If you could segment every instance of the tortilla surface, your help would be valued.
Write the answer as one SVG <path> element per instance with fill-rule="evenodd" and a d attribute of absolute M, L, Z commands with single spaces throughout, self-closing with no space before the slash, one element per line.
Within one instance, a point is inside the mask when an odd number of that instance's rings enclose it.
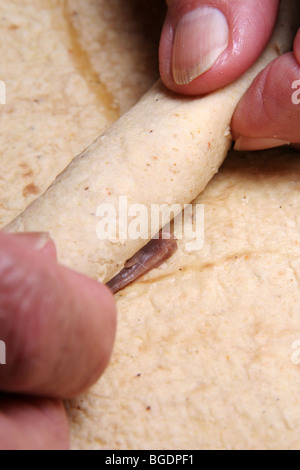
<path fill-rule="evenodd" d="M 158 77 L 157 52 L 160 31 L 164 13 L 160 0 L 150 2 L 112 0 L 108 2 L 104 0 L 3 0 L 0 6 L 1 29 L 0 34 L 0 80 L 5 81 L 7 90 L 7 104 L 0 107 L 0 144 L 2 164 L 0 182 L 0 228 L 8 223 L 49 187 L 55 178 L 70 162 L 74 156 L 78 154 L 144 94 Z"/>
<path fill-rule="evenodd" d="M 299 192 L 300 154 L 279 150 L 270 152 L 231 154 L 220 171 L 196 202 L 205 205 L 205 244 L 201 251 L 187 252 L 185 246 L 186 240 L 179 241 L 179 250 L 169 261 L 117 295 L 119 321 L 116 345 L 111 364 L 101 380 L 88 394 L 72 401 L 70 410 L 74 446 L 78 448 L 153 449 L 298 449 L 300 425 L 299 382 L 300 297 Z"/>
<path fill-rule="evenodd" d="M 111 363 L 101 380 L 86 394 L 68 404 L 73 449 L 282 449 L 299 449 L 300 407 L 299 399 L 300 281 L 299 209 L 300 197 L 300 154 L 283 149 L 269 152 L 231 153 L 221 170 L 195 202 L 205 205 L 205 242 L 202 251 L 186 252 L 185 240 L 179 241 L 179 250 L 170 260 L 116 296 L 119 314 L 117 339 Z M 152 2 L 153 11 L 146 6 L 139 11 L 140 1 L 73 0 L 66 2 L 24 0 L 21 4 L 16 1 L 3 1 L 0 6 L 5 33 L 1 37 L 2 56 L 0 78 L 6 81 L 8 90 L 7 105 L 1 107 L 1 140 L 0 219 L 2 227 L 19 213 L 50 184 L 76 153 L 80 151 L 119 115 L 129 108 L 155 80 L 158 30 L 148 42 L 144 34 L 145 24 L 138 26 L 137 17 L 150 25 L 154 23 L 160 2 Z"/>
<path fill-rule="evenodd" d="M 259 72 L 282 53 L 290 51 L 298 25 L 295 19 L 300 11 L 299 3 L 294 0 L 287 0 L 282 6 L 274 33 L 266 49 L 249 71 L 233 83 L 208 95 L 192 98 L 182 97 L 168 91 L 159 80 L 141 100 L 91 144 L 72 160 L 71 164 L 60 174 L 46 192 L 4 229 L 10 232 L 47 232 L 55 242 L 59 262 L 101 282 L 107 282 L 122 269 L 126 262 L 130 258 L 147 243 L 172 216 L 153 227 L 151 214 L 154 204 L 171 206 L 175 216 L 183 211 L 184 205 L 192 202 L 203 190 L 216 173 L 226 157 L 232 142 L 230 130 L 231 119 L 238 102 Z M 128 230 L 141 223 L 131 210 L 142 204 L 148 220 L 147 227 L 144 222 L 140 234 L 121 234 L 124 223 L 118 219 L 124 217 L 124 206 L 120 202 L 125 198 L 129 207 Z M 105 214 L 109 206 L 110 212 L 109 223 Z"/>

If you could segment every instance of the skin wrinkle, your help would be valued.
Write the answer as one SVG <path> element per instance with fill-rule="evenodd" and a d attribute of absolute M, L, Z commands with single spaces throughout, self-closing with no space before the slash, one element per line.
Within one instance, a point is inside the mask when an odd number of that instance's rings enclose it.
<path fill-rule="evenodd" d="M 234 37 L 239 39 L 234 42 L 234 52 L 243 55 L 245 47 L 250 47 L 245 44 L 244 38 L 240 35 L 240 30 L 247 31 L 247 32 L 252 31 L 254 36 L 257 29 L 257 18 L 253 18 L 252 11 L 252 7 L 251 9 L 249 4 L 248 7 L 249 11 L 248 14 L 243 11 L 238 13 L 235 18 L 233 23 Z M 261 3 L 259 1 L 259 9 L 261 10 L 261 14 L 259 15 L 259 19 L 262 23 L 260 26 L 260 30 L 266 32 L 269 30 L 266 20 L 266 11 L 262 7 Z"/>
<path fill-rule="evenodd" d="M 232 53 L 236 55 L 242 54 L 242 52 L 244 49 L 244 38 L 241 37 L 239 33 L 242 15 L 241 14 L 237 14 L 233 23 L 232 33 L 231 34 L 234 39 L 232 42 L 233 46 Z"/>
<path fill-rule="evenodd" d="M 258 89 L 258 93 L 260 97 L 261 105 L 262 108 L 264 101 L 264 97 L 261 89 L 259 87 Z"/>
<path fill-rule="evenodd" d="M 257 90 L 259 90 L 258 97 L 259 95 L 261 99 L 260 103 L 260 107 L 256 106 L 256 110 L 257 116 L 259 116 L 263 113 L 264 105 L 266 110 L 267 116 L 270 121 L 273 121 L 274 116 L 273 113 L 269 112 L 267 104 L 265 107 L 265 103 L 264 96 L 266 96 L 266 90 L 268 82 L 269 81 L 273 79 L 271 77 L 270 79 L 271 72 L 271 68 L 270 66 L 267 70 L 267 71 L 261 84 L 259 82 L 259 87 L 258 85 Z"/>
<path fill-rule="evenodd" d="M 44 350 L 47 356 L 47 348 L 44 349 L 37 339 L 41 337 L 45 339 L 43 332 L 47 327 L 47 323 L 51 324 L 51 320 L 46 313 L 52 311 L 57 302 L 56 298 L 58 294 L 56 290 L 44 292 L 43 297 L 39 296 L 40 279 L 46 278 L 41 271 L 31 270 L 31 266 L 18 265 L 14 260 L 10 260 L 10 267 L 7 266 L 7 283 L 4 291 L 1 296 L 2 302 L 2 310 L 6 309 L 8 315 L 14 315 L 15 319 L 15 323 L 9 322 L 10 329 L 7 333 L 7 343 L 10 348 L 10 362 L 14 366 L 10 368 L 10 378 L 13 382 L 13 377 L 18 377 L 18 382 L 22 382 L 26 387 L 26 380 L 30 382 L 33 378 L 29 372 L 36 370 L 39 365 L 44 363 L 45 358 L 41 351 Z M 61 323 L 61 329 L 66 330 L 67 317 L 60 319 L 66 324 Z M 45 315 L 34 315 L 33 312 L 45 312 Z M 48 379 L 48 371 L 45 371 L 45 384 Z M 30 338 L 37 338 L 33 343 Z M 64 304 L 68 296 L 64 296 Z M 12 340 L 18 337 L 18 341 Z"/>
<path fill-rule="evenodd" d="M 258 3 L 257 8 L 260 10 L 261 14 L 260 16 L 262 21 L 263 21 L 263 30 L 265 31 L 267 30 L 267 26 L 264 10 L 264 8 L 263 8 L 261 0 L 258 0 Z"/>

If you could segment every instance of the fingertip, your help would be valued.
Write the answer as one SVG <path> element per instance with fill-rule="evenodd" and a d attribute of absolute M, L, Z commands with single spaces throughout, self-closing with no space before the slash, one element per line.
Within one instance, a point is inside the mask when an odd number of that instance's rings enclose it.
<path fill-rule="evenodd" d="M 179 0 L 171 2 L 161 37 L 160 50 L 160 69 L 162 80 L 168 88 L 175 92 L 188 95 L 200 95 L 220 88 L 234 81 L 250 67 L 260 55 L 270 39 L 277 17 L 279 0 L 267 0 L 263 3 L 258 0 L 251 2 L 238 1 L 234 2 L 227 2 L 220 0 L 192 0 L 188 2 Z"/>
<path fill-rule="evenodd" d="M 37 251 L 55 260 L 57 259 L 57 255 L 55 243 L 51 238 L 49 233 L 45 232 L 41 232 L 31 233 L 23 232 L 25 233 L 21 233 L 11 234 L 10 236 L 21 241 L 25 244 Z"/>
<path fill-rule="evenodd" d="M 113 349 L 116 334 L 117 318 L 117 311 L 114 297 L 108 287 L 101 283 L 66 268 L 62 268 L 67 276 L 70 287 L 74 292 L 74 296 L 80 297 L 80 301 L 82 306 L 78 321 L 77 329 L 80 334 L 80 341 L 82 350 L 86 357 L 81 367 L 82 372 L 86 372 L 82 377 L 82 381 L 75 386 L 74 389 L 68 392 L 68 398 L 71 398 L 81 393 L 95 383 L 98 378 L 103 374 L 109 362 Z M 86 360 L 86 366 L 83 364 Z"/>
<path fill-rule="evenodd" d="M 87 388 L 95 382 L 107 366 L 113 348 L 116 326 L 116 310 L 113 298 L 108 288 L 82 275 L 57 264 L 56 260 L 36 250 L 24 239 L 0 232 L 0 308 L 2 317 L 1 340 L 5 341 L 7 353 L 7 365 L 0 368 L 1 390 L 59 398 L 73 397 Z"/>
<path fill-rule="evenodd" d="M 293 53 L 287 53 L 274 61 L 259 74 L 241 100 L 236 109 L 231 124 L 233 139 L 237 141 L 236 148 L 246 150 L 253 150 L 267 148 L 289 144 L 299 143 L 299 95 L 299 87 L 294 88 L 299 79 L 300 73 L 300 68 Z"/>

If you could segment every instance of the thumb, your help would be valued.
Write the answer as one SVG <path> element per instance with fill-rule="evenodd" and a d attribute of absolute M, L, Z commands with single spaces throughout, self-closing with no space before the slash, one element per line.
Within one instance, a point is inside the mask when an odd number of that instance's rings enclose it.
<path fill-rule="evenodd" d="M 107 364 L 111 353 L 114 340 L 116 323 L 116 313 L 112 295 L 106 287 L 86 277 L 59 265 L 55 258 L 55 248 L 51 240 L 46 241 L 44 233 L 39 241 L 36 235 L 11 235 L 0 231 L 0 338 L 6 346 L 6 365 L 0 366 L 0 391 L 14 392 L 61 398 L 72 397 L 92 385 L 103 371 Z"/>
<path fill-rule="evenodd" d="M 204 94 L 222 87 L 234 81 L 240 76 L 255 62 L 266 46 L 270 38 L 275 25 L 278 11 L 279 0 L 212 0 L 166 0 L 169 8 L 162 33 L 160 47 L 160 69 L 162 80 L 168 88 L 176 92 L 189 95 Z"/>

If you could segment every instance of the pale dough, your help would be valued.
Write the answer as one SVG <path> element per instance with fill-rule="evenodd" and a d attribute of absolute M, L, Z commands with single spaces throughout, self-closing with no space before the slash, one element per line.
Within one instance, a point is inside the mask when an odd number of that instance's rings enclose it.
<path fill-rule="evenodd" d="M 300 154 L 282 150 L 249 154 L 231 154 L 221 169 L 197 201 L 205 204 L 205 243 L 201 252 L 185 253 L 184 240 L 172 259 L 117 296 L 118 314 L 118 333 L 111 364 L 102 378 L 89 392 L 68 404 L 73 449 L 299 449 L 300 419 L 299 381 L 300 299 L 300 182 Z M 8 104 L 1 108 L 1 137 L 0 224 L 4 226 L 50 184 L 52 180 L 89 141 L 110 124 L 111 112 L 128 109 L 156 78 L 153 69 L 157 52 L 156 42 L 147 42 L 131 11 L 146 2 L 127 0 L 74 0 L 67 2 L 68 19 L 77 31 L 77 36 L 63 21 L 63 1 L 3 0 L 0 6 L 5 33 L 1 35 L 1 78 L 8 82 Z M 92 65 L 88 77 L 82 69 L 81 57 L 75 61 L 69 50 L 75 39 L 81 44 Z M 90 82 L 96 73 L 110 93 L 104 93 L 100 82 L 96 97 Z M 151 17 L 147 8 L 143 13 L 153 22 L 160 2 L 153 0 L 154 10 Z M 25 76 L 34 85 L 30 94 L 23 81 Z M 36 184 L 38 194 L 30 194 L 32 184 Z M 103 36 L 110 39 L 107 51 Z M 70 93 L 63 92 L 70 80 Z M 127 40 L 117 42 L 118 33 Z M 30 123 L 35 123 L 36 131 L 31 129 Z"/>
<path fill-rule="evenodd" d="M 231 153 L 220 172 L 196 201 L 205 205 L 205 245 L 199 252 L 185 252 L 185 239 L 180 243 L 179 250 L 169 261 L 117 295 L 118 317 L 118 332 L 112 362 L 102 378 L 89 393 L 71 402 L 70 410 L 74 448 L 121 449 L 299 449 L 300 415 L 300 218 L 299 214 L 300 194 L 300 154 L 279 150 L 252 154 Z"/>
<path fill-rule="evenodd" d="M 151 204 L 178 204 L 182 207 L 191 202 L 205 187 L 217 171 L 226 156 L 232 141 L 228 128 L 236 105 L 257 74 L 271 61 L 291 47 L 295 32 L 295 18 L 300 8 L 296 0 L 289 0 L 282 4 L 277 28 L 269 45 L 255 65 L 240 79 L 231 85 L 206 96 L 192 99 L 178 96 L 167 91 L 160 81 L 127 113 L 76 158 L 56 180 L 46 193 L 37 200 L 6 229 L 11 232 L 36 231 L 48 232 L 56 244 L 59 262 L 101 281 L 107 282 L 124 266 L 125 262 L 147 243 L 147 239 L 131 240 L 104 240 L 97 237 L 98 215 L 98 206 L 105 204 L 113 206 L 118 211 L 120 197 L 127 196 L 129 205 L 142 204 L 150 211 Z M 148 239 L 156 234 L 149 232 Z"/>

